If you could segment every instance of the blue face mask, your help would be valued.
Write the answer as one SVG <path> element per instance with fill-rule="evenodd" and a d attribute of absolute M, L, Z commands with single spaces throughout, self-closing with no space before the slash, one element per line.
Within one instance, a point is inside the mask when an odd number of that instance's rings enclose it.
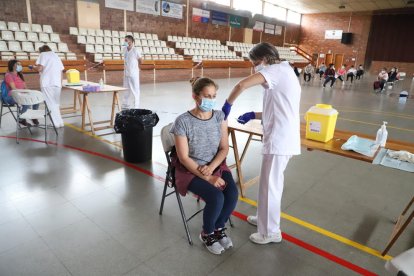
<path fill-rule="evenodd" d="M 202 98 L 202 101 L 200 105 L 199 106 L 200 110 L 204 112 L 209 112 L 213 110 L 215 106 L 216 102 L 216 100 L 214 99 Z"/>
<path fill-rule="evenodd" d="M 23 68 L 22 67 L 21 65 L 17 65 L 16 67 L 16 71 L 19 72 L 21 72 Z"/>
<path fill-rule="evenodd" d="M 124 41 L 122 45 L 122 46 L 127 47 L 129 46 L 128 43 L 129 42 Z"/>

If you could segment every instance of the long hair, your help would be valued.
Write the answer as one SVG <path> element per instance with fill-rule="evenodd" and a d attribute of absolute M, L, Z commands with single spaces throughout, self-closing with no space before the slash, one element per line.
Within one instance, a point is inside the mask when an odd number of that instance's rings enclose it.
<path fill-rule="evenodd" d="M 14 68 L 15 64 L 19 62 L 18 60 L 14 59 L 10 60 L 9 59 L 8 66 L 8 70 L 10 73 L 14 71 Z M 17 74 L 24 82 L 24 78 L 22 72 L 17 72 Z"/>
<path fill-rule="evenodd" d="M 218 86 L 212 79 L 204 77 L 202 78 L 199 77 L 195 77 L 191 79 L 190 82 L 192 86 L 192 91 L 195 95 L 199 96 L 202 90 L 206 87 L 210 86 L 214 86 L 217 91 L 218 87 Z"/>
<path fill-rule="evenodd" d="M 257 61 L 266 60 L 267 64 L 274 64 L 278 61 L 280 60 L 279 54 L 276 48 L 272 44 L 265 42 L 264 43 L 260 43 L 254 46 L 249 52 L 249 57 L 251 61 Z"/>

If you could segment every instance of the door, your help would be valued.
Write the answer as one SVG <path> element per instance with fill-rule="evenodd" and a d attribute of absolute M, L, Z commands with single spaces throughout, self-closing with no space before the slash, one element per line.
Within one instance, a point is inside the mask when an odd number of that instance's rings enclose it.
<path fill-rule="evenodd" d="M 314 64 L 316 66 L 320 65 L 319 64 L 319 54 L 317 53 L 313 53 L 312 56 L 312 64 Z"/>
<path fill-rule="evenodd" d="M 326 54 L 325 57 L 325 65 L 327 66 L 333 62 L 333 54 Z"/>
<path fill-rule="evenodd" d="M 336 70 L 339 70 L 337 69 L 341 68 L 342 64 L 343 64 L 344 54 L 335 54 L 334 65 Z"/>

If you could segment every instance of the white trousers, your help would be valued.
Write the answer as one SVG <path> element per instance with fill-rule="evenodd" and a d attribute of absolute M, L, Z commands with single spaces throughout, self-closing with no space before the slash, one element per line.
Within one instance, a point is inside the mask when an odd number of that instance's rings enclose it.
<path fill-rule="evenodd" d="M 267 154 L 263 154 L 260 177 L 258 197 L 258 205 L 257 214 L 258 232 L 263 235 L 268 235 L 280 233 L 281 202 L 284 185 L 284 172 L 291 157 L 292 156 L 286 156 Z"/>
<path fill-rule="evenodd" d="M 63 126 L 64 123 L 60 112 L 60 103 L 61 87 L 55 86 L 51 86 L 53 87 L 41 87 L 41 90 L 45 97 L 45 100 L 49 109 L 51 113 L 51 117 L 55 126 Z"/>
<path fill-rule="evenodd" d="M 140 89 L 139 76 L 129 77 L 124 76 L 124 79 L 123 86 L 128 89 L 124 92 L 124 95 L 122 105 L 123 108 L 139 108 L 140 96 Z M 133 103 L 131 106 L 130 102 L 131 94 L 133 99 Z"/>

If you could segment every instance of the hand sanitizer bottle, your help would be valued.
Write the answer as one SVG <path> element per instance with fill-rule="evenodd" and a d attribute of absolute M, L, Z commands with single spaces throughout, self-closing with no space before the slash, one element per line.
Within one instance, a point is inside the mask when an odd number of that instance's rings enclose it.
<path fill-rule="evenodd" d="M 377 132 L 376 139 L 376 144 L 380 145 L 381 147 L 385 147 L 388 135 L 388 130 L 387 132 L 386 126 L 387 122 L 385 121 L 384 121 L 382 126 L 381 127 Z"/>
<path fill-rule="evenodd" d="M 103 89 L 104 87 L 104 83 L 102 77 L 99 82 L 100 88 Z"/>

